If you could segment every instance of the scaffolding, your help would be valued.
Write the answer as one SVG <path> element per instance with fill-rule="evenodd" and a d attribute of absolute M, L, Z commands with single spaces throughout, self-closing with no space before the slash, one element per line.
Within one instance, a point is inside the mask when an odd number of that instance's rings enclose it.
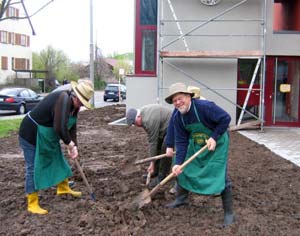
<path fill-rule="evenodd" d="M 226 20 L 219 19 L 220 17 L 230 13 L 232 10 L 237 8 L 246 3 L 249 0 L 242 0 L 210 18 L 205 20 L 192 20 L 178 19 L 177 15 L 171 0 L 162 0 L 160 5 L 158 3 L 158 24 L 157 28 L 158 32 L 157 40 L 159 51 L 157 57 L 158 79 L 158 97 L 161 98 L 163 93 L 163 89 L 164 74 L 163 69 L 165 63 L 176 71 L 210 91 L 235 106 L 241 110 L 237 125 L 240 126 L 244 115 L 246 113 L 258 121 L 262 131 L 264 127 L 264 99 L 265 79 L 266 57 L 266 14 L 267 0 L 262 3 L 262 19 L 248 19 Z M 218 58 L 223 59 L 230 58 L 235 59 L 246 58 L 258 60 L 247 92 L 246 97 L 242 106 L 224 96 L 215 89 L 208 86 L 195 78 L 190 74 L 172 63 L 164 59 L 167 58 Z M 261 50 L 222 51 L 218 50 L 214 51 L 197 50 L 197 51 L 190 50 L 185 37 L 191 37 L 193 36 L 209 36 L 216 37 L 220 36 L 241 37 L 259 37 L 261 44 Z M 215 34 L 217 35 L 191 34 L 202 27 L 207 25 L 212 22 L 221 22 L 223 21 L 260 22 L 261 26 L 261 34 Z M 259 67 L 261 72 L 260 88 L 259 90 L 260 96 L 258 116 L 246 109 L 252 91 L 254 91 L 253 86 Z M 175 23 L 179 34 L 164 34 L 161 26 L 167 22 Z M 185 51 L 167 50 L 165 49 L 181 39 L 185 47 Z M 163 12 L 164 1 L 167 1 L 167 4 L 170 9 L 173 19 L 164 20 Z M 192 22 L 197 24 L 196 26 L 184 33 L 182 29 L 181 23 Z M 177 36 L 168 42 L 164 43 L 165 36 Z M 238 87 L 231 90 L 238 90 Z"/>

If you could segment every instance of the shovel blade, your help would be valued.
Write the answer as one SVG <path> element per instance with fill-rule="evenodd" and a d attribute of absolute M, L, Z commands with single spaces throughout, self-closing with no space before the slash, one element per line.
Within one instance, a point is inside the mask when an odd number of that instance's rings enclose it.
<path fill-rule="evenodd" d="M 149 192 L 148 188 L 147 190 L 146 188 L 140 195 L 139 200 L 140 198 L 139 202 L 138 207 L 139 205 L 139 209 L 143 207 L 145 205 L 150 203 L 151 202 L 151 198 Z"/>

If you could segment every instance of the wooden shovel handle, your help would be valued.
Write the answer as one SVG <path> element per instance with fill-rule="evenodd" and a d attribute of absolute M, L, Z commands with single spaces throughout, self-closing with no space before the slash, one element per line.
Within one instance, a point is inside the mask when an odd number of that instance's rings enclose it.
<path fill-rule="evenodd" d="M 86 186 L 90 194 L 93 194 L 93 192 L 90 186 L 84 173 L 81 166 L 80 165 L 76 157 L 74 160 L 77 167 Z"/>
<path fill-rule="evenodd" d="M 158 185 L 153 188 L 145 198 L 146 198 L 153 195 L 155 193 L 165 184 L 176 175 L 172 174 L 174 173 L 170 173 L 167 177 L 162 180 Z M 204 146 L 194 154 L 187 160 L 182 164 L 181 164 L 179 168 L 182 170 L 183 169 L 191 162 L 200 154 L 206 150 L 208 146 L 206 145 Z"/>
<path fill-rule="evenodd" d="M 164 158 L 164 156 L 165 158 L 167 154 L 165 153 L 163 154 L 161 154 L 156 156 L 150 157 L 136 161 L 133 163 L 136 165 L 141 164 L 143 163 L 152 161 Z"/>
<path fill-rule="evenodd" d="M 148 172 L 146 182 L 146 186 L 148 186 L 150 182 L 151 178 L 151 172 Z"/>

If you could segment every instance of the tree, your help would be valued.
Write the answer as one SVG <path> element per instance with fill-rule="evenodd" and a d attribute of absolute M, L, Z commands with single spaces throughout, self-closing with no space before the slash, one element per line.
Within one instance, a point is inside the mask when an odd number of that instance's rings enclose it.
<path fill-rule="evenodd" d="M 133 59 L 133 53 L 118 54 L 114 53 L 111 57 L 117 60 L 117 64 L 114 68 L 113 72 L 116 78 L 119 78 L 120 75 L 119 74 L 120 69 L 123 69 L 124 71 L 124 75 L 129 74 L 131 74 L 133 70 L 133 67 L 131 63 L 132 63 Z M 123 77 L 120 77 L 120 78 L 122 82 Z"/>
<path fill-rule="evenodd" d="M 29 16 L 25 5 L 24 2 L 24 0 L 0 0 L 0 22 L 5 20 L 12 19 L 16 19 L 20 20 L 23 19 L 27 19 L 29 23 L 32 30 L 32 34 L 35 35 L 35 32 L 33 26 L 31 22 L 31 17 L 35 15 L 52 2 L 55 0 L 51 0 L 49 1 L 37 10 L 36 12 Z M 9 8 L 14 6 L 15 5 L 21 5 L 21 7 L 24 11 L 25 12 L 25 16 L 20 17 L 19 15 L 19 11 L 17 10 L 14 15 L 9 15 L 5 14 L 9 9 Z"/>
<path fill-rule="evenodd" d="M 70 80 L 78 80 L 79 77 L 73 72 L 69 58 L 67 57 L 63 51 L 54 49 L 52 46 L 48 46 L 47 48 L 43 50 L 39 53 L 33 53 L 32 61 L 32 66 L 34 70 L 44 70 L 48 71 L 48 72 L 45 79 L 45 85 L 46 91 L 49 91 L 55 87 L 55 80 L 62 81 L 65 79 Z"/>

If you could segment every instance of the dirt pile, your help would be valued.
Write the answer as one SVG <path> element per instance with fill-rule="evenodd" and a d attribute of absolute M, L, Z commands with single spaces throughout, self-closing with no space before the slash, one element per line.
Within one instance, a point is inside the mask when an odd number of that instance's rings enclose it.
<path fill-rule="evenodd" d="M 0 144 L 0 235 L 41 235 L 45 236 L 60 235 L 123 235 L 207 235 L 218 236 L 223 235 L 246 236 L 251 235 L 276 236 L 283 235 L 296 236 L 300 235 L 300 168 L 291 163 L 282 159 L 261 145 L 247 139 L 236 132 L 231 132 L 231 138 L 229 166 L 229 174 L 233 183 L 234 207 L 237 218 L 236 223 L 225 229 L 220 227 L 223 219 L 223 212 L 220 197 L 210 197 L 191 194 L 189 206 L 176 209 L 166 209 L 164 205 L 175 198 L 168 192 L 173 182 L 168 184 L 154 197 L 152 202 L 140 210 L 133 210 L 128 207 L 135 197 L 145 189 L 143 176 L 147 165 L 142 165 L 140 169 L 125 173 L 121 170 L 129 163 L 133 163 L 135 160 L 148 157 L 147 152 L 148 146 L 146 136 L 142 129 L 135 127 L 107 125 L 112 121 L 124 117 L 126 108 L 122 105 L 116 105 L 83 112 L 79 115 L 78 133 L 80 161 L 89 182 L 95 192 L 96 202 L 92 201 L 78 171 L 74 168 L 75 189 L 83 191 L 83 197 L 79 199 L 55 196 L 55 187 L 40 192 L 40 205 L 49 211 L 49 215 L 42 216 L 32 215 L 26 212 L 26 201 L 24 193 L 24 160 L 15 134 L 8 138 L 2 138 Z"/>

